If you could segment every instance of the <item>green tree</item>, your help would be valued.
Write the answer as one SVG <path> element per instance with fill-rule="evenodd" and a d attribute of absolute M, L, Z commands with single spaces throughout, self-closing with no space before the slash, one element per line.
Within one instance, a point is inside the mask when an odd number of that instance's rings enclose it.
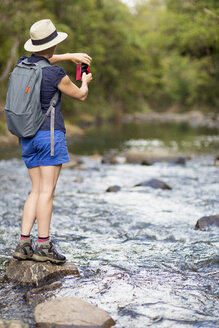
<path fill-rule="evenodd" d="M 85 103 L 74 102 L 64 96 L 62 109 L 65 115 L 74 120 L 83 112 L 88 113 L 97 118 L 114 117 L 126 112 L 133 112 L 150 108 L 154 110 L 168 110 L 170 106 L 174 106 L 181 110 L 188 110 L 197 106 L 202 109 L 206 108 L 211 110 L 217 108 L 219 102 L 217 88 L 219 77 L 218 67 L 219 49 L 218 37 L 219 33 L 219 3 L 215 0 L 142 0 L 137 1 L 134 10 L 130 10 L 126 5 L 118 0 L 55 0 L 51 1 L 35 0 L 0 0 L 0 81 L 1 85 L 0 102 L 3 108 L 6 93 L 8 74 L 19 57 L 25 54 L 23 45 L 29 37 L 29 28 L 35 21 L 45 18 L 51 18 L 58 30 L 68 32 L 69 38 L 57 47 L 57 52 L 88 52 L 93 58 L 91 69 L 94 77 L 90 89 L 90 95 Z M 62 64 L 74 82 L 76 66 L 69 62 Z"/>

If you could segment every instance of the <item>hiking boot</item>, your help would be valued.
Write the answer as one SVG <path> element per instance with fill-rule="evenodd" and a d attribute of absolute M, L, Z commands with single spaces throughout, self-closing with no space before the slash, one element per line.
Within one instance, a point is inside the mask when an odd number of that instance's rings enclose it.
<path fill-rule="evenodd" d="M 32 260 L 33 252 L 32 242 L 31 238 L 26 239 L 20 240 L 17 246 L 13 255 L 13 257 L 19 260 Z"/>
<path fill-rule="evenodd" d="M 32 258 L 33 260 L 42 262 L 46 261 L 50 261 L 51 263 L 60 264 L 66 262 L 66 257 L 58 253 L 52 241 L 50 240 L 44 242 L 38 243 L 36 247 Z"/>

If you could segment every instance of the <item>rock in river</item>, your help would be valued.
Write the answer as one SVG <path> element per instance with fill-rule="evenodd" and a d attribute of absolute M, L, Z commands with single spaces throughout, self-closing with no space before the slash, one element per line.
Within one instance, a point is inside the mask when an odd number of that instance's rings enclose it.
<path fill-rule="evenodd" d="M 46 262 L 22 261 L 17 260 L 13 258 L 10 262 L 5 274 L 5 279 L 12 282 L 22 285 L 36 286 L 40 286 L 45 284 L 53 280 L 56 280 L 62 277 L 69 275 L 75 275 L 80 276 L 77 267 L 73 263 L 67 262 L 61 265 L 57 265 Z"/>
<path fill-rule="evenodd" d="M 124 155 L 126 159 L 126 163 L 134 164 L 151 165 L 158 162 L 165 162 L 175 164 L 185 165 L 186 163 L 186 158 L 183 156 L 179 154 L 180 155 L 173 155 L 166 153 L 162 153 L 158 154 L 148 153 L 133 151 L 131 150 L 124 154 L 122 155 Z"/>
<path fill-rule="evenodd" d="M 81 169 L 82 168 L 81 164 L 83 164 L 83 161 L 80 156 L 79 156 L 69 153 L 69 156 L 70 162 L 64 163 L 62 166 L 62 168 Z"/>
<path fill-rule="evenodd" d="M 195 229 L 205 230 L 208 229 L 209 226 L 214 226 L 212 225 L 219 227 L 219 214 L 217 215 L 205 216 L 199 219 L 196 224 L 195 227 Z"/>
<path fill-rule="evenodd" d="M 103 157 L 101 161 L 102 164 L 119 164 L 119 162 L 116 156 L 111 155 L 107 155 Z"/>
<path fill-rule="evenodd" d="M 36 306 L 34 313 L 35 320 L 38 327 L 69 327 L 86 328 L 109 328 L 116 324 L 113 319 L 109 316 L 107 312 L 84 301 L 80 299 L 72 297 L 65 297 L 63 298 L 57 298 L 53 300 L 42 303 Z"/>
<path fill-rule="evenodd" d="M 61 281 L 56 281 L 48 285 L 44 285 L 44 286 L 32 289 L 26 292 L 24 296 L 25 299 L 29 305 L 34 306 L 38 305 L 38 304 L 55 297 L 55 291 L 61 287 L 62 285 Z"/>
<path fill-rule="evenodd" d="M 109 186 L 111 187 L 107 188 L 106 192 L 117 192 L 121 190 L 121 187 L 117 185 L 113 185 L 115 186 Z"/>
<path fill-rule="evenodd" d="M 151 187 L 157 189 L 170 190 L 172 189 L 169 185 L 162 181 L 157 179 L 152 179 L 150 180 L 144 181 L 136 185 L 135 186 L 135 187 L 140 186 L 146 186 Z"/>

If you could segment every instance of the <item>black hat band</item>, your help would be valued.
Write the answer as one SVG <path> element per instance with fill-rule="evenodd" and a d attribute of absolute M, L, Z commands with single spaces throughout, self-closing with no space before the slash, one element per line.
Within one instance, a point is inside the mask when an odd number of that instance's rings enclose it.
<path fill-rule="evenodd" d="M 51 41 L 57 37 L 58 35 L 57 31 L 55 30 L 54 32 L 47 37 L 39 40 L 35 40 L 31 39 L 33 45 L 42 45 Z"/>

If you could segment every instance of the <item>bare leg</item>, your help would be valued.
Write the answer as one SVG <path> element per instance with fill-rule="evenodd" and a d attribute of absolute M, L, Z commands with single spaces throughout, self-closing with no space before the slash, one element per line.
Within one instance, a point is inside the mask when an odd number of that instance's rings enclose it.
<path fill-rule="evenodd" d="M 38 223 L 38 235 L 41 237 L 48 237 L 49 235 L 50 226 L 53 204 L 53 197 L 56 185 L 62 165 L 55 166 L 39 167 L 29 169 L 29 173 L 32 183 L 32 189 L 24 205 L 22 225 L 22 235 L 29 235 L 30 233 L 36 218 Z M 32 246 L 32 240 L 29 238 L 20 240 L 14 252 L 13 257 L 19 260 L 24 260 L 33 259 L 39 261 L 46 261 L 48 260 L 53 263 L 64 263 L 66 260 L 65 256 L 59 254 L 56 250 L 51 248 L 52 243 L 48 240 L 48 244 L 42 243 L 42 244 L 43 254 L 37 246 L 34 252 Z M 47 249 L 52 249 L 54 253 L 49 253 Z M 49 254 L 45 256 L 45 252 Z"/>
<path fill-rule="evenodd" d="M 38 235 L 41 237 L 48 237 L 49 235 L 50 225 L 52 213 L 53 205 L 53 198 L 56 185 L 59 175 L 61 169 L 61 165 L 54 166 L 39 166 L 40 174 L 40 188 L 39 195 L 37 203 L 36 211 L 36 215 L 38 224 Z"/>
<path fill-rule="evenodd" d="M 29 194 L 24 206 L 23 212 L 22 227 L 22 232 L 20 232 L 24 235 L 29 235 L 35 221 L 36 215 L 36 209 L 39 196 L 40 186 L 40 171 L 39 167 L 35 167 L 28 170 L 29 174 L 32 184 L 32 189 L 30 194 Z"/>

